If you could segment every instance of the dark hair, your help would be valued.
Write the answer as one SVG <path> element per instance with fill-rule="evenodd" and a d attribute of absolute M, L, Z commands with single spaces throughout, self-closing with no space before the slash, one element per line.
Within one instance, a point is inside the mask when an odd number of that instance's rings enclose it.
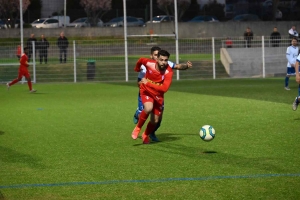
<path fill-rule="evenodd" d="M 30 49 L 28 47 L 24 47 L 24 51 Z"/>
<path fill-rule="evenodd" d="M 293 36 L 292 40 L 296 40 L 298 43 L 298 38 L 294 37 Z"/>
<path fill-rule="evenodd" d="M 169 58 L 170 57 L 170 53 L 165 50 L 159 50 L 158 54 L 158 58 L 161 54 L 161 56 L 167 56 Z"/>
<path fill-rule="evenodd" d="M 157 46 L 153 46 L 151 49 L 151 54 L 155 51 L 160 51 L 161 49 L 161 48 Z"/>

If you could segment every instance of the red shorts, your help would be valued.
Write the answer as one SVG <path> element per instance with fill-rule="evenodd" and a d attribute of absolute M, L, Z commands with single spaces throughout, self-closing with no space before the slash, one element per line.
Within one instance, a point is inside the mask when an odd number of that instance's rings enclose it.
<path fill-rule="evenodd" d="M 21 79 L 24 75 L 26 78 L 26 79 L 30 78 L 30 74 L 27 68 L 23 67 L 22 67 L 18 69 L 20 70 L 19 71 L 18 78 Z"/>
<path fill-rule="evenodd" d="M 163 106 L 164 98 L 162 97 L 154 96 L 147 91 L 145 90 L 141 90 L 140 93 L 141 99 L 143 104 L 147 102 L 152 102 L 153 104 L 153 108 L 152 113 L 153 113 L 158 116 L 160 116 L 163 110 Z"/>

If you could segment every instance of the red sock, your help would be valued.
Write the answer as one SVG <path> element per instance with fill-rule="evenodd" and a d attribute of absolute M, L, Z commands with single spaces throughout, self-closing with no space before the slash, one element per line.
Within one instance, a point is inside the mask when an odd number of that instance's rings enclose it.
<path fill-rule="evenodd" d="M 20 81 L 18 79 L 14 79 L 10 84 L 9 82 L 9 86 L 11 86 Z"/>
<path fill-rule="evenodd" d="M 146 114 L 144 110 L 140 113 L 139 120 L 137 126 L 137 127 L 141 128 L 143 126 L 149 115 L 150 114 Z"/>
<path fill-rule="evenodd" d="M 145 131 L 145 135 L 149 135 L 150 134 L 155 130 L 156 126 L 157 125 L 150 122 L 152 121 L 149 121 L 147 125 L 147 127 Z"/>
<path fill-rule="evenodd" d="M 32 84 L 30 80 L 28 81 L 27 81 L 30 92 L 32 89 Z"/>

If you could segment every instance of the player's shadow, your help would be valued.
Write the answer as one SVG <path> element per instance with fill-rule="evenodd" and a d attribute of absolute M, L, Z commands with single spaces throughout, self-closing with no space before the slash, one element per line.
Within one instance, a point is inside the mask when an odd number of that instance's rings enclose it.
<path fill-rule="evenodd" d="M 43 169 L 46 167 L 40 163 L 40 160 L 30 155 L 21 153 L 16 151 L 9 148 L 0 146 L 0 163 L 20 163 L 25 164 L 30 167 L 35 168 Z"/>
<path fill-rule="evenodd" d="M 5 132 L 0 130 L 0 135 L 4 135 Z"/>
<path fill-rule="evenodd" d="M 161 143 L 172 142 L 178 140 L 179 140 L 183 137 L 185 137 L 189 135 L 193 136 L 196 134 L 186 134 L 182 133 L 182 134 L 164 133 L 159 133 L 161 134 L 156 134 L 156 135 L 159 140 L 159 142 L 152 142 L 150 138 L 150 145 L 153 145 Z M 133 146 L 139 146 L 144 144 L 141 143 L 140 144 L 136 144 Z M 141 140 L 143 138 L 140 136 L 137 138 Z"/>
<path fill-rule="evenodd" d="M 5 198 L 1 191 L 0 192 L 0 200 L 5 200 Z"/>

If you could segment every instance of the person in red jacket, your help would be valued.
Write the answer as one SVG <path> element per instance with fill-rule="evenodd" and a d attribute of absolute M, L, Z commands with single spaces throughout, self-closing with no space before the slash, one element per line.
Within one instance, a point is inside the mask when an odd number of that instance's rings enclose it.
<path fill-rule="evenodd" d="M 28 47 L 25 47 L 24 50 L 24 52 L 20 59 L 20 65 L 19 70 L 18 77 L 9 83 L 7 83 L 7 89 L 8 89 L 13 85 L 21 80 L 24 75 L 27 80 L 28 86 L 31 94 L 37 91 L 33 89 L 32 88 L 31 78 L 28 69 L 29 66 L 28 61 L 28 56 L 27 56 L 29 51 Z"/>
<path fill-rule="evenodd" d="M 141 79 L 140 86 L 140 93 L 142 101 L 144 108 L 140 115 L 139 120 L 137 124 L 132 133 L 132 138 L 135 140 L 138 136 L 141 129 L 148 117 L 151 113 L 151 119 L 147 125 L 146 129 L 142 136 L 143 141 L 144 145 L 150 143 L 149 134 L 153 132 L 159 120 L 162 111 L 164 99 L 164 95 L 168 90 L 172 82 L 172 78 L 173 74 L 172 68 L 169 66 L 168 62 L 170 54 L 164 50 L 160 50 L 157 56 L 157 60 L 150 59 L 146 58 L 141 58 L 138 60 L 134 69 L 137 73 L 141 70 L 141 66 L 144 65 L 147 71 L 146 72 L 145 77 Z"/>

